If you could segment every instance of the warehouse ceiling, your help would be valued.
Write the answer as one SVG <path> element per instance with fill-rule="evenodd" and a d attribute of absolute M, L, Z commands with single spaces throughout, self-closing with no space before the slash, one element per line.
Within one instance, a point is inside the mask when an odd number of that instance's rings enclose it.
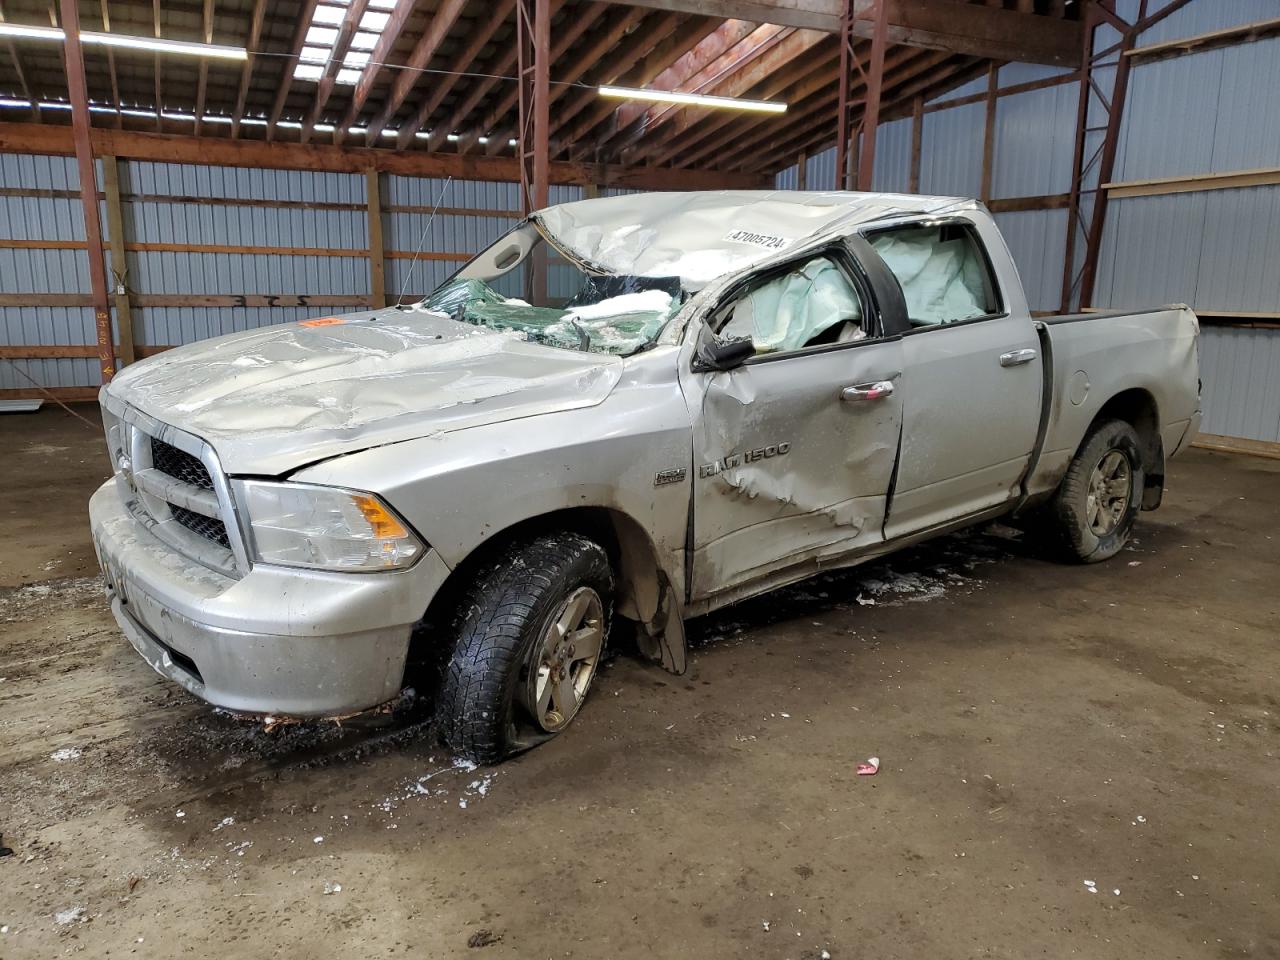
<path fill-rule="evenodd" d="M 94 126 L 222 138 L 341 144 L 449 154 L 511 156 L 518 121 L 514 0 L 232 0 L 99 2 L 80 3 L 81 30 L 246 47 L 251 55 L 243 62 L 95 46 L 83 48 Z M 812 0 L 798 7 L 784 0 L 649 0 L 630 3 L 551 0 L 550 122 L 552 159 L 767 173 L 791 164 L 800 151 L 834 143 L 841 0 Z M 992 59 L 1073 65 L 1080 56 L 1079 2 L 1070 0 L 887 0 L 890 28 L 880 117 L 905 115 L 915 97 L 939 94 L 981 73 Z M 71 122 L 61 44 L 5 36 L 0 43 L 0 120 L 63 124 Z M 595 88 L 599 83 L 786 102 L 786 114 L 765 115 L 704 107 L 638 103 L 601 98 Z M 56 7 L 45 0 L 3 0 L 0 13 L 10 24 L 56 25 Z M 871 41 L 860 40 L 854 53 L 866 59 Z M 854 0 L 856 10 L 872 0 Z"/>

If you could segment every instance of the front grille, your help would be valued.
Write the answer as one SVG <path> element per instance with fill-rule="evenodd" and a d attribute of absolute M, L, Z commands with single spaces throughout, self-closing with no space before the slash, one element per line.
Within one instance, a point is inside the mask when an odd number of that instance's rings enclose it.
<path fill-rule="evenodd" d="M 169 504 L 174 519 L 181 525 L 200 536 L 212 541 L 229 550 L 230 544 L 225 524 L 220 520 L 208 517 L 181 507 L 175 504 Z"/>
<path fill-rule="evenodd" d="M 152 465 L 157 470 L 186 484 L 207 490 L 213 490 L 213 484 L 209 473 L 203 462 L 196 457 L 152 436 L 151 442 Z"/>

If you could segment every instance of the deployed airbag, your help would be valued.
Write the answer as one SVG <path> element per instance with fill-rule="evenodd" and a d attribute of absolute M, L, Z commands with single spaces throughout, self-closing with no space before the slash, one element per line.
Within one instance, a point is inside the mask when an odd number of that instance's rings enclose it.
<path fill-rule="evenodd" d="M 747 294 L 735 304 L 733 316 L 720 334 L 722 338 L 750 337 L 757 352 L 770 352 L 800 349 L 817 336 L 837 324 L 851 323 L 856 326 L 862 321 L 860 300 L 842 271 L 829 259 L 818 257 L 808 261 L 800 268 L 759 286 Z"/>

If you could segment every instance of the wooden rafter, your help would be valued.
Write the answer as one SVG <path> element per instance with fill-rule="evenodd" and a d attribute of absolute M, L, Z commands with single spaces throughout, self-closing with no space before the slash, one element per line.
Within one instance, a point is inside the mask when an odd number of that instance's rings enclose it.
<path fill-rule="evenodd" d="M 356 122 L 390 57 L 392 51 L 402 35 L 408 20 L 419 5 L 413 0 L 401 0 L 391 12 L 386 25 L 380 35 L 367 64 L 356 84 L 348 110 L 334 131 L 334 142 L 340 144 L 345 140 L 349 130 Z"/>
<path fill-rule="evenodd" d="M 338 30 L 338 34 L 331 49 L 330 57 L 321 74 L 311 108 L 306 115 L 300 135 L 301 142 L 306 143 L 310 138 L 318 121 L 321 117 L 331 95 L 351 43 L 367 7 L 367 0 L 350 0 Z"/>
<path fill-rule="evenodd" d="M 411 53 L 404 67 L 396 76 L 383 107 L 369 124 L 365 137 L 366 145 L 373 145 L 396 114 L 408 95 L 420 78 L 420 72 L 428 66 L 465 4 L 467 0 L 444 0 Z"/>
<path fill-rule="evenodd" d="M 768 100 L 776 99 L 791 100 L 799 96 L 790 89 L 798 86 L 808 77 L 817 76 L 819 86 L 828 83 L 838 57 L 837 49 L 828 41 L 813 48 L 775 72 L 770 73 L 760 86 L 744 91 L 743 95 L 749 95 Z M 711 136 L 741 121 L 743 117 L 730 111 L 723 111 L 711 116 L 682 118 L 668 131 L 664 140 L 647 149 L 647 143 L 641 143 L 637 148 L 645 155 L 653 156 L 653 161 L 661 165 L 671 162 L 677 155 L 689 155 Z"/>
<path fill-rule="evenodd" d="M 121 102 L 119 90 L 119 85 L 113 48 L 108 47 L 106 51 L 108 66 L 109 79 L 112 93 L 112 101 L 115 111 L 115 125 L 120 128 L 123 124 L 123 116 L 121 112 Z M 107 0 L 100 0 L 100 10 L 104 33 L 111 33 L 110 18 Z M 23 83 L 25 90 L 25 79 Z M 21 70 L 19 74 L 21 80 Z"/>
<path fill-rule="evenodd" d="M 268 141 L 273 140 L 291 88 L 294 74 L 305 40 L 306 35 L 312 23 L 317 0 L 303 0 L 290 47 L 290 55 L 282 59 L 283 69 L 276 97 L 269 115 L 265 135 Z"/>
<path fill-rule="evenodd" d="M 194 135 L 199 137 L 204 111 L 208 77 L 208 59 L 202 57 L 199 61 L 197 87 L 194 114 Z M 214 0 L 204 0 L 202 8 L 202 32 L 203 42 L 207 44 L 212 43 L 214 8 Z"/>
<path fill-rule="evenodd" d="M 243 118 L 252 72 L 255 64 L 262 33 L 266 8 L 266 0 L 255 0 L 251 21 L 248 45 L 248 55 L 242 68 L 234 111 L 232 117 L 231 134 L 233 138 L 238 137 L 241 122 Z M 106 0 L 102 0 L 105 6 Z"/>
<path fill-rule="evenodd" d="M 680 166 L 688 166 L 712 162 L 713 158 L 723 154 L 745 136 L 756 130 L 777 129 L 779 117 L 766 115 L 737 115 L 729 113 L 717 120 L 718 126 L 712 133 L 712 139 L 690 137 L 688 148 L 674 152 Z M 817 94 L 830 92 L 834 87 L 838 53 L 833 46 L 826 45 L 822 57 L 815 57 L 810 69 L 804 71 L 795 81 L 782 88 L 769 87 L 774 91 L 770 96 L 783 99 L 790 104 L 786 118 L 793 117 L 806 106 L 806 101 Z"/>
<path fill-rule="evenodd" d="M 757 165 L 765 159 L 784 154 L 792 157 L 802 149 L 835 142 L 836 136 L 835 124 L 830 122 L 830 115 L 835 109 L 838 94 L 833 73 L 828 67 L 821 77 L 813 77 L 797 94 L 792 107 L 783 118 L 769 117 L 721 140 L 713 149 L 716 155 L 747 160 Z M 895 97 L 897 89 L 915 77 L 928 73 L 951 55 L 907 47 L 889 50 L 885 68 L 890 91 Z M 711 158 L 701 150 L 698 156 L 681 158 L 682 163 L 711 162 Z M 855 95 L 865 93 L 865 79 L 858 76 L 852 88 Z M 866 57 L 868 44 L 859 44 L 857 56 Z M 754 151 L 751 157 L 743 157 L 741 151 Z"/>
<path fill-rule="evenodd" d="M 492 40 L 497 31 L 511 15 L 515 0 L 497 0 L 493 5 L 484 21 L 471 32 L 469 41 L 453 58 L 447 65 L 447 72 L 438 78 L 438 82 L 432 85 L 430 95 L 424 99 L 410 120 L 400 125 L 396 141 L 396 150 L 403 150 L 413 143 L 418 132 L 427 124 L 431 116 L 453 89 L 462 71 L 466 70 Z"/>
<path fill-rule="evenodd" d="M 724 25 L 709 18 L 691 20 L 679 14 L 665 14 L 655 25 L 630 36 L 616 55 L 611 58 L 604 72 L 596 78 L 598 83 L 617 83 L 627 86 L 646 86 Z M 552 129 L 553 145 L 558 133 L 585 110 L 587 114 L 558 138 L 563 149 L 571 150 L 584 140 L 595 127 L 613 117 L 617 108 L 617 102 L 603 100 L 592 90 L 581 90 L 557 110 Z M 636 65 L 627 70 L 626 64 L 638 61 Z"/>
<path fill-rule="evenodd" d="M 31 105 L 32 119 L 37 123 L 41 121 L 40 109 L 38 99 L 33 95 L 32 88 L 29 83 L 19 54 L 14 43 L 11 39 L 5 39 L 5 45 L 19 80 L 19 84 L 24 96 Z M 4 22 L 6 18 L 2 3 L 0 6 L 0 22 Z"/>
<path fill-rule="evenodd" d="M 632 9 L 620 16 L 591 39 L 587 45 L 573 60 L 558 71 L 556 81 L 549 91 L 549 103 L 554 104 L 579 81 L 585 72 L 607 55 L 644 16 L 644 11 Z M 514 125 L 499 127 L 499 123 L 507 116 L 511 109 L 510 96 L 503 99 L 486 117 L 482 125 L 482 132 L 490 136 L 486 153 L 493 154 L 502 151 L 507 140 L 515 133 Z M 605 4 L 595 4 L 595 13 L 588 24 L 593 24 L 604 12 Z M 561 54 L 553 56 L 552 65 L 556 64 Z M 566 51 L 571 44 L 566 44 L 562 46 Z M 577 31 L 579 36 L 586 29 Z"/>
<path fill-rule="evenodd" d="M 801 148 L 816 150 L 835 143 L 836 133 L 833 125 L 821 123 L 821 118 L 834 112 L 836 104 L 835 96 L 818 97 L 810 101 L 803 112 L 786 129 L 777 131 L 762 142 L 758 141 L 744 147 L 756 151 L 749 164 L 755 170 L 772 170 L 782 165 Z M 886 74 L 881 114 L 881 122 L 896 114 L 908 115 L 915 95 L 940 86 L 939 67 L 955 57 L 942 51 L 925 51 L 908 48 L 914 57 L 906 67 Z M 961 83 L 960 77 L 953 73 L 949 84 Z M 736 169 L 741 165 L 733 162 L 727 169 Z"/>
<path fill-rule="evenodd" d="M 779 42 L 762 52 L 760 56 L 736 69 L 705 91 L 718 96 L 737 97 L 760 95 L 760 99 L 771 99 L 775 93 L 765 93 L 761 88 L 803 58 L 810 58 L 815 48 L 825 41 L 828 35 L 819 31 L 793 30 Z M 626 162 L 660 153 L 670 148 L 672 144 L 682 142 L 687 132 L 701 120 L 725 119 L 725 112 L 721 111 L 717 117 L 705 111 L 685 110 L 672 117 L 663 134 L 655 133 L 652 127 L 646 130 L 645 138 L 635 145 L 630 154 L 623 156 Z"/>

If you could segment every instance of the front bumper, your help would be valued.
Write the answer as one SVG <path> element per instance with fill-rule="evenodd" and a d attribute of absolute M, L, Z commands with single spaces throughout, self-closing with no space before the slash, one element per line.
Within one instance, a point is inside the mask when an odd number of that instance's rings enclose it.
<path fill-rule="evenodd" d="M 155 670 L 211 704 L 239 711 L 298 717 L 338 716 L 360 711 L 394 698 L 400 691 L 411 632 L 450 570 L 432 549 L 407 571 L 348 575 L 258 564 L 238 580 L 182 557 L 145 528 L 124 507 L 115 480 L 109 480 L 90 500 L 91 530 L 114 615 L 133 646 Z"/>

